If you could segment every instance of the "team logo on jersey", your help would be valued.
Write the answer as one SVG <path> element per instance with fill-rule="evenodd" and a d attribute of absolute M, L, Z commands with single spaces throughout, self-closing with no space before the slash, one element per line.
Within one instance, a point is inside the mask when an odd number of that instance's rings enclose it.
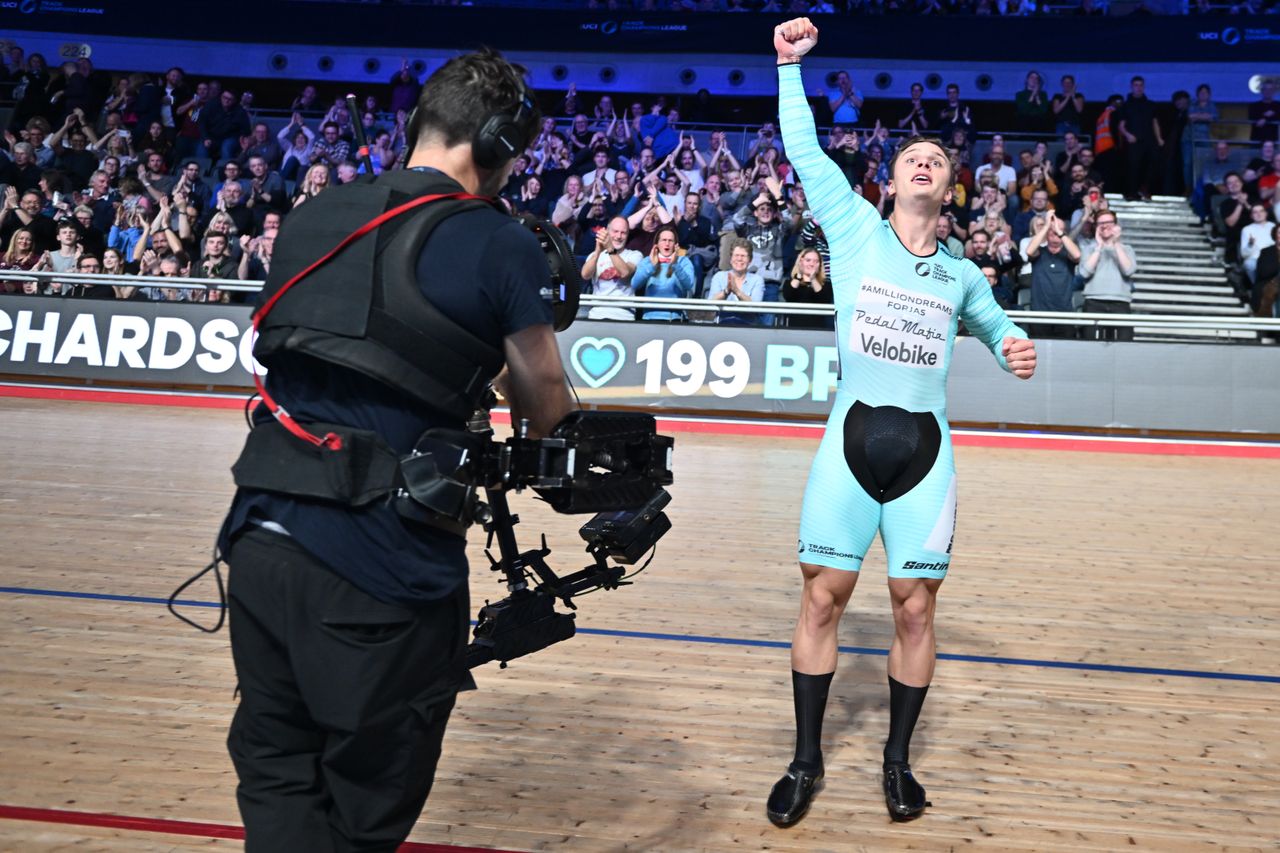
<path fill-rule="evenodd" d="M 932 275 L 933 279 L 944 284 L 950 284 L 955 283 L 956 279 L 941 263 L 934 263 L 932 267 Z"/>
<path fill-rule="evenodd" d="M 917 276 L 925 277 L 929 275 L 930 271 L 930 265 L 926 262 L 920 262 L 915 265 L 915 272 Z"/>
<path fill-rule="evenodd" d="M 877 360 L 915 368 L 937 368 L 942 366 L 956 310 L 955 306 L 943 297 L 911 290 L 873 278 L 863 278 L 854 309 L 850 332 L 849 346 L 853 351 Z"/>

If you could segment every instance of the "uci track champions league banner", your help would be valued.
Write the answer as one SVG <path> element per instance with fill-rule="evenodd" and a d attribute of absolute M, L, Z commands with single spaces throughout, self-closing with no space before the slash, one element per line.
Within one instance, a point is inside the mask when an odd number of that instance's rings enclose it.
<path fill-rule="evenodd" d="M 588 405 L 729 412 L 826 414 L 830 408 L 839 368 L 833 333 L 820 331 L 589 321 L 579 321 L 558 336 L 563 362 L 581 400 Z M 101 380 L 144 387 L 251 388 L 254 366 L 250 310 L 247 306 L 107 301 L 0 295 L 0 375 Z M 986 350 L 974 340 L 974 350 L 991 363 Z"/>

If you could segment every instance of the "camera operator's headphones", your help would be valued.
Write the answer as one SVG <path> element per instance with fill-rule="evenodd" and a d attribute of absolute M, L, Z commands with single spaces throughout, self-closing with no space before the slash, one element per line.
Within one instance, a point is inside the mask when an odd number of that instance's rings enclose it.
<path fill-rule="evenodd" d="M 520 126 L 536 108 L 529 94 L 522 77 L 517 76 L 518 98 L 512 108 L 488 114 L 472 138 L 472 156 L 477 165 L 486 169 L 496 169 L 521 154 L 528 141 L 528 135 Z M 416 145 L 420 130 L 416 125 L 418 109 L 416 105 L 407 122 L 413 136 L 406 139 L 405 149 L 410 157 Z"/>

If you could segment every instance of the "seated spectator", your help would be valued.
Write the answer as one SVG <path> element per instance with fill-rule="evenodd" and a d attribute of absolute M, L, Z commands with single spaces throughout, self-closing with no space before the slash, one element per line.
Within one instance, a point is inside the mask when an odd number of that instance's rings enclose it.
<path fill-rule="evenodd" d="M 609 222 L 608 227 L 598 232 L 595 246 L 583 265 L 582 277 L 591 284 L 591 292 L 598 296 L 634 296 L 632 280 L 637 267 L 644 257 L 641 252 L 626 248 L 629 232 L 627 221 L 619 216 Z M 588 319 L 635 320 L 634 309 L 620 306 L 592 306 L 588 312 Z"/>
<path fill-rule="evenodd" d="M 216 195 L 214 206 L 203 215 L 197 230 L 205 230 L 215 214 L 222 213 L 234 223 L 237 233 L 252 233 L 255 229 L 256 223 L 253 211 L 246 205 L 245 192 L 242 184 L 236 181 L 228 181 Z"/>
<path fill-rule="evenodd" d="M 619 170 L 616 175 L 615 180 L 609 191 L 609 195 L 605 200 L 605 205 L 610 217 L 621 215 L 626 216 L 625 209 L 630 203 L 638 202 L 633 194 L 632 178 L 625 170 Z"/>
<path fill-rule="evenodd" d="M 588 196 L 584 191 L 582 179 L 576 175 L 570 175 L 564 182 L 564 192 L 553 206 L 551 219 L 553 224 L 562 228 L 571 221 L 575 220 L 588 200 Z"/>
<path fill-rule="evenodd" d="M 106 235 L 95 228 L 93 222 L 94 215 L 92 209 L 80 204 L 71 211 L 72 215 L 64 220 L 71 222 L 76 226 L 79 233 L 79 241 L 85 252 L 100 257 L 106 246 Z"/>
<path fill-rule="evenodd" d="M 228 184 L 238 184 L 243 195 L 248 186 L 248 180 L 244 175 L 239 163 L 235 161 L 228 161 L 222 168 L 222 181 L 213 186 L 213 195 L 215 200 Z"/>
<path fill-rule="evenodd" d="M 1080 246 L 1081 260 L 1078 271 L 1084 280 L 1084 312 L 1130 314 L 1134 287 L 1133 280 L 1138 268 L 1136 256 L 1132 249 L 1121 241 L 1121 230 L 1115 213 L 1109 210 L 1098 213 L 1096 239 Z M 1127 341 L 1133 339 L 1133 328 L 1129 326 L 1106 327 L 1096 326 L 1090 330 L 1093 339 Z"/>
<path fill-rule="evenodd" d="M 641 118 L 637 127 L 636 136 L 640 143 L 646 147 L 652 149 L 654 158 L 658 160 L 665 159 L 679 144 L 679 136 L 671 125 L 671 115 L 675 110 L 671 110 L 665 118 L 661 113 L 661 105 L 655 105 L 650 113 Z"/>
<path fill-rule="evenodd" d="M 276 230 L 271 230 L 257 237 L 246 235 L 240 235 L 241 255 L 236 274 L 241 280 L 256 281 L 265 281 L 269 274 Z"/>
<path fill-rule="evenodd" d="M 1002 235 L 1007 238 L 1012 238 L 1012 227 L 1005 218 L 1003 212 L 989 209 L 985 211 L 980 219 L 975 220 L 978 226 L 989 234 L 994 242 Z"/>
<path fill-rule="evenodd" d="M 684 200 L 691 188 L 680 171 L 668 166 L 660 182 L 653 187 L 658 202 L 665 211 L 673 217 L 679 217 L 682 213 Z"/>
<path fill-rule="evenodd" d="M 1033 235 L 1029 239 L 1026 254 L 1031 266 L 1031 311 L 1074 312 L 1073 294 L 1076 289 L 1076 266 L 1081 257 L 1081 251 L 1066 232 L 1064 225 L 1051 210 L 1035 219 Z M 1036 324 L 1029 324 L 1030 332 L 1036 337 L 1075 338 L 1075 327 L 1069 324 Z"/>
<path fill-rule="evenodd" d="M 1109 202 L 1097 187 L 1089 187 L 1084 199 L 1082 206 L 1073 212 L 1070 219 L 1070 235 L 1075 241 L 1092 240 L 1095 234 L 1096 218 L 1098 214 L 1109 209 Z"/>
<path fill-rule="evenodd" d="M 217 102 L 206 105 L 200 112 L 199 123 L 205 156 L 211 159 L 231 159 L 239 153 L 241 137 L 249 135 L 251 128 L 251 120 L 245 109 L 237 100 L 234 93 L 229 90 L 223 90 Z"/>
<path fill-rule="evenodd" d="M 173 146 L 163 125 L 158 119 L 149 123 L 147 131 L 135 147 L 138 150 L 160 155 L 164 169 L 161 171 L 168 172 L 168 166 L 172 163 Z"/>
<path fill-rule="evenodd" d="M 681 145 L 674 154 L 674 168 L 683 180 L 681 182 L 686 188 L 686 192 L 698 192 L 705 184 L 705 179 L 707 172 L 707 162 L 694 145 L 693 137 L 681 134 Z"/>
<path fill-rule="evenodd" d="M 243 167 L 247 167 L 250 160 L 254 157 L 262 157 L 268 165 L 269 169 L 276 170 L 283 161 L 283 151 L 279 142 L 271 135 L 267 124 L 263 122 L 256 122 L 253 126 L 251 133 L 241 143 L 241 149 L 236 161 Z"/>
<path fill-rule="evenodd" d="M 1270 233 L 1271 245 L 1263 248 L 1259 255 L 1255 270 L 1255 277 L 1250 296 L 1250 305 L 1256 317 L 1274 317 L 1277 300 L 1277 293 L 1280 288 L 1280 225 L 1275 225 Z"/>
<path fill-rule="evenodd" d="M 289 208 L 283 179 L 278 173 L 270 171 L 267 160 L 263 157 L 255 154 L 248 159 L 249 182 L 244 204 L 252 213 L 255 224 L 260 226 L 269 211 L 283 212 Z"/>
<path fill-rule="evenodd" d="M 660 226 L 671 223 L 674 219 L 658 201 L 656 194 L 651 193 L 645 205 L 636 209 L 628 218 L 628 225 L 631 230 L 626 247 L 639 252 L 644 255 L 650 252 Z"/>
<path fill-rule="evenodd" d="M 398 118 L 396 126 L 391 131 L 385 130 L 380 130 L 374 134 L 369 152 L 375 175 L 395 168 L 404 144 L 404 118 Z"/>
<path fill-rule="evenodd" d="M 70 178 L 74 190 L 82 190 L 88 186 L 89 179 L 98 166 L 98 159 L 95 153 L 87 148 L 91 139 L 96 139 L 89 127 L 83 123 L 83 114 L 78 112 L 68 115 L 61 129 L 52 136 L 49 143 L 57 153 L 54 165 Z"/>
<path fill-rule="evenodd" d="M 146 230 L 144 226 L 145 214 L 139 209 L 128 210 L 122 205 L 116 205 L 115 210 L 115 218 L 108 231 L 104 259 L 108 253 L 116 253 L 129 263 L 140 256 L 147 247 L 145 243 Z M 141 240 L 143 246 L 138 245 Z"/>
<path fill-rule="evenodd" d="M 295 207 L 323 191 L 329 184 L 329 172 L 326 165 L 318 163 L 309 167 L 301 184 L 291 201 L 291 207 Z"/>
<path fill-rule="evenodd" d="M 111 300 L 117 298 L 114 289 L 111 285 L 82 282 L 76 282 L 67 296 L 92 299 L 106 299 Z M 103 272 L 102 261 L 96 256 L 85 252 L 77 259 L 76 272 L 80 274 L 95 275 Z"/>
<path fill-rule="evenodd" d="M 232 258 L 228 250 L 228 239 L 226 235 L 216 232 L 211 232 L 206 237 L 204 243 L 204 253 L 197 268 L 197 277 L 206 278 L 229 279 L 238 279 L 238 265 Z"/>
<path fill-rule="evenodd" d="M 635 295 L 655 298 L 689 298 L 693 293 L 696 283 L 694 268 L 680 246 L 676 227 L 669 224 L 658 229 L 650 254 L 637 263 L 632 280 L 632 287 Z M 685 320 L 684 312 L 665 309 L 654 309 L 641 311 L 641 320 L 675 322 Z"/>
<path fill-rule="evenodd" d="M 587 204 L 583 205 L 577 219 L 576 238 L 573 244 L 573 250 L 580 266 L 585 262 L 586 258 L 592 251 L 600 232 L 607 230 L 608 224 L 616 216 L 609 213 L 607 201 L 599 194 L 598 187 Z"/>
<path fill-rule="evenodd" d="M 1055 181 L 1047 175 L 1045 168 L 1040 165 L 1036 164 L 1031 166 L 1024 180 L 1020 181 L 1019 195 L 1021 200 L 1021 210 L 1025 212 L 1032 209 L 1032 196 L 1039 191 L 1045 193 L 1046 203 L 1049 198 L 1058 194 L 1059 190 Z"/>
<path fill-rule="evenodd" d="M 38 189 L 42 171 L 35 161 L 34 149 L 28 142 L 10 142 L 11 160 L 0 169 L 0 182 L 16 188 L 20 194 Z M 8 136 L 12 140 L 12 133 Z"/>
<path fill-rule="evenodd" d="M 175 155 L 179 158 L 186 158 L 204 154 L 199 123 L 199 116 L 211 96 L 209 84 L 202 82 L 196 85 L 194 92 L 185 102 L 176 104 L 173 108 L 177 130 L 175 146 Z"/>
<path fill-rule="evenodd" d="M 42 253 L 36 251 L 34 234 L 28 228 L 18 228 L 7 243 L 7 249 L 0 259 L 0 269 L 28 271 L 34 269 L 41 259 Z M 23 293 L 23 283 L 12 280 L 4 280 L 0 284 L 4 293 Z"/>
<path fill-rule="evenodd" d="M 526 212 L 540 218 L 547 218 L 550 212 L 550 200 L 544 195 L 541 178 L 537 175 L 529 175 L 520 188 L 519 196 L 513 200 L 513 205 L 518 212 Z"/>
<path fill-rule="evenodd" d="M 183 264 L 180 258 L 171 254 L 160 259 L 153 253 L 142 262 L 143 276 L 154 276 L 160 279 L 173 279 L 187 276 L 190 271 L 190 264 Z M 191 288 L 178 288 L 174 283 L 169 286 L 159 286 L 155 285 L 142 287 L 138 292 L 142 299 L 159 302 L 183 302 L 190 301 Z"/>
<path fill-rule="evenodd" d="M 684 208 L 678 222 L 678 233 L 679 243 L 686 248 L 686 255 L 693 267 L 695 275 L 695 288 L 691 298 L 700 298 L 706 270 L 716 268 L 718 257 L 718 229 L 713 221 L 702 212 L 704 208 L 702 196 L 696 192 L 690 192 L 685 199 Z"/>
<path fill-rule="evenodd" d="M 583 186 L 589 190 L 595 186 L 597 182 L 602 182 L 602 192 L 608 192 L 609 188 L 616 180 L 617 170 L 611 167 L 608 148 L 602 146 L 594 149 L 592 156 L 593 167 L 582 176 Z"/>
<path fill-rule="evenodd" d="M 936 238 L 939 244 L 949 253 L 955 257 L 960 258 L 964 257 L 964 245 L 954 234 L 954 225 L 955 219 L 954 215 L 944 213 L 938 217 L 936 232 Z"/>
<path fill-rule="evenodd" d="M 335 169 L 342 163 L 348 160 L 350 156 L 350 143 L 341 137 L 341 127 L 339 123 L 331 120 L 324 123 L 322 127 L 321 138 L 314 141 L 312 148 L 311 161 L 316 164 L 324 165 L 331 169 Z"/>
<path fill-rule="evenodd" d="M 736 238 L 728 243 L 729 269 L 717 272 L 706 289 L 705 298 L 712 301 L 745 302 L 763 302 L 765 283 L 758 274 L 749 271 L 753 252 L 751 243 L 741 238 Z M 748 314 L 721 312 L 716 320 L 722 325 L 759 325 L 761 315 L 753 313 Z"/>
<path fill-rule="evenodd" d="M 1237 263 L 1241 260 L 1239 255 L 1240 235 L 1250 220 L 1249 211 L 1256 200 L 1247 194 L 1243 180 L 1237 172 L 1231 172 L 1226 177 L 1227 196 L 1218 202 L 1218 219 L 1221 223 L 1223 235 L 1225 239 L 1224 255 L 1227 263 Z"/>
<path fill-rule="evenodd" d="M 131 274 L 125 260 L 125 256 L 115 249 L 107 248 L 102 254 L 102 271 L 104 275 L 123 276 Z M 114 299 L 126 300 L 134 298 L 138 287 L 113 283 L 111 286 Z"/>
<path fill-rule="evenodd" d="M 844 127 L 837 126 L 832 129 L 826 151 L 829 158 L 833 160 L 841 170 L 852 188 L 864 181 L 867 165 L 867 157 L 860 150 L 859 138 L 856 132 L 849 133 Z"/>
<path fill-rule="evenodd" d="M 1238 252 L 1244 269 L 1251 285 L 1256 281 L 1256 269 L 1261 251 L 1273 244 L 1271 233 L 1275 223 L 1270 220 L 1268 209 L 1263 203 L 1256 203 L 1250 206 L 1250 223 L 1241 230 Z"/>
<path fill-rule="evenodd" d="M 989 232 L 979 227 L 975 227 L 970 231 L 968 243 L 966 247 L 966 255 L 980 268 L 985 265 L 994 266 L 1002 276 L 1012 280 L 1016 278 L 1017 273 L 1023 262 L 1020 255 L 1009 239 L 1004 237 L 1002 232 L 997 234 L 994 240 Z"/>
<path fill-rule="evenodd" d="M 780 219 L 779 200 L 766 191 L 756 197 L 750 208 L 744 208 L 735 215 L 732 221 L 736 235 L 747 240 L 753 247 L 752 265 L 765 283 L 764 301 L 776 301 L 784 273 L 783 262 L 784 247 L 788 237 L 787 227 Z M 785 211 L 785 203 L 781 209 Z"/>
<path fill-rule="evenodd" d="M 1087 180 L 1085 167 L 1077 162 L 1070 166 L 1070 170 L 1065 181 L 1060 188 L 1058 197 L 1054 206 L 1060 216 L 1069 217 L 1083 206 L 1090 185 Z"/>
<path fill-rule="evenodd" d="M 980 269 L 991 288 L 992 295 L 999 306 L 1007 311 L 1016 310 L 1020 307 L 1015 302 L 1013 293 L 1006 280 L 993 265 L 985 264 Z M 1039 325 L 1033 325 L 1034 331 L 1039 329 Z"/>
<path fill-rule="evenodd" d="M 1031 234 L 1031 220 L 1044 215 L 1048 211 L 1053 209 L 1050 203 L 1050 190 L 1041 187 L 1034 190 L 1029 196 L 1028 200 L 1029 204 L 1028 208 L 1016 216 L 1012 224 L 1011 237 L 1017 243 Z"/>
<path fill-rule="evenodd" d="M 293 101 L 290 107 L 290 111 L 301 115 L 308 115 L 314 117 L 320 116 L 325 110 L 318 96 L 315 85 L 307 84 Z"/>
<path fill-rule="evenodd" d="M 1004 213 L 1007 208 L 1008 200 L 995 184 L 993 179 L 989 179 L 981 185 L 979 192 L 975 195 L 970 204 L 969 216 L 971 221 L 980 220 L 986 216 L 988 212 Z"/>
<path fill-rule="evenodd" d="M 0 245 L 7 245 L 18 230 L 25 229 L 32 233 L 37 253 L 42 253 L 57 246 L 57 226 L 54 220 L 41 214 L 44 205 L 41 193 L 37 190 L 30 190 L 19 193 L 17 187 L 11 185 L 6 188 L 3 209 L 0 213 Z"/>
<path fill-rule="evenodd" d="M 975 170 L 974 177 L 976 184 L 982 184 L 984 176 L 989 173 L 995 175 L 997 182 L 997 187 L 1009 198 L 1017 198 L 1017 173 L 1013 168 L 1005 163 L 1005 152 L 1003 147 L 993 145 L 989 153 L 990 162 L 980 166 Z"/>
<path fill-rule="evenodd" d="M 175 201 L 179 195 L 185 196 L 187 202 L 200 211 L 207 209 L 212 199 L 213 193 L 209 185 L 202 180 L 200 163 L 195 160 L 188 160 L 182 164 L 170 194 Z"/>
<path fill-rule="evenodd" d="M 299 173 L 304 173 L 311 164 L 315 135 L 310 129 L 306 127 L 300 112 L 294 112 L 291 123 L 281 130 L 277 135 L 277 139 L 282 149 L 282 157 L 280 171 L 284 180 L 296 180 Z"/>
<path fill-rule="evenodd" d="M 790 275 L 781 290 L 782 300 L 789 303 L 806 304 L 833 304 L 832 288 L 827 283 L 822 256 L 815 248 L 804 248 L 798 254 Z M 829 329 L 833 327 L 832 317 L 818 315 L 786 314 L 786 325 L 791 328 L 818 329 Z"/>

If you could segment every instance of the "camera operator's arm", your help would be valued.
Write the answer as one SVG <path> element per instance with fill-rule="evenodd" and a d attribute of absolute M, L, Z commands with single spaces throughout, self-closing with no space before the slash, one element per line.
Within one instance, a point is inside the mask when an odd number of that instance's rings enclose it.
<path fill-rule="evenodd" d="M 550 325 L 540 324 L 522 329 L 504 338 L 504 348 L 507 364 L 506 377 L 495 380 L 495 385 L 507 400 L 511 409 L 512 424 L 518 424 L 522 418 L 529 418 L 531 438 L 546 437 L 561 419 L 576 408 L 565 381 L 564 370 L 554 333 Z"/>

